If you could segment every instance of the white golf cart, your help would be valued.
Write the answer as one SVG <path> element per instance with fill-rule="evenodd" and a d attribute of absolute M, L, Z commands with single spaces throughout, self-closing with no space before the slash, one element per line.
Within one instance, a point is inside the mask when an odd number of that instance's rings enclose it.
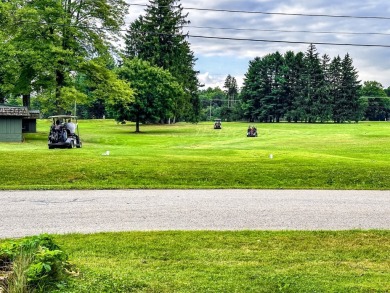
<path fill-rule="evenodd" d="M 56 116 L 51 116 L 49 117 L 53 122 L 50 128 L 50 132 L 48 138 L 48 145 L 49 149 L 60 148 L 75 148 L 73 147 L 82 148 L 82 143 L 79 136 L 79 132 L 77 120 L 77 116 L 65 115 L 58 115 Z"/>

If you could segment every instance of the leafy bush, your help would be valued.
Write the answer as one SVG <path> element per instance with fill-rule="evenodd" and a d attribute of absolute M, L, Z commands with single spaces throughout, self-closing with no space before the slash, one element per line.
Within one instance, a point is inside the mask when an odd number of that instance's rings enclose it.
<path fill-rule="evenodd" d="M 8 292 L 46 292 L 51 288 L 57 288 L 62 286 L 69 276 L 70 265 L 68 261 L 68 257 L 66 253 L 62 251 L 49 235 L 43 235 L 25 238 L 19 241 L 5 243 L 0 248 L 0 263 L 7 261 L 10 263 L 10 268 L 12 272 L 9 276 L 8 280 L 3 285 Z"/>

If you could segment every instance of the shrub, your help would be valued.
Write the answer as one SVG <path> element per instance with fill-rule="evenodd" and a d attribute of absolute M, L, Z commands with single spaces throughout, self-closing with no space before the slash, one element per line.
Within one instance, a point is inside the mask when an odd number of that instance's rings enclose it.
<path fill-rule="evenodd" d="M 7 242 L 0 247 L 0 263 L 8 263 L 8 268 L 11 272 L 8 276 L 7 280 L 0 284 L 6 292 L 45 292 L 51 288 L 57 288 L 62 286 L 69 276 L 70 265 L 68 261 L 68 257 L 66 253 L 62 251 L 49 235 L 43 234 L 43 235 L 25 238 L 17 242 Z"/>

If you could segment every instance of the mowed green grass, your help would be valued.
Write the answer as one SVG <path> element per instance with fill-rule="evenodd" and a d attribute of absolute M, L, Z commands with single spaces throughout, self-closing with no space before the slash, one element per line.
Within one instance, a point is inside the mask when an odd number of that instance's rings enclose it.
<path fill-rule="evenodd" d="M 90 235 L 73 235 L 56 236 L 56 242 L 69 253 L 71 262 L 79 268 L 81 274 L 62 292 L 295 292 L 390 292 L 390 231 L 341 231 L 327 232 L 300 231 L 282 232 L 260 231 L 214 232 L 196 231 L 190 232 L 172 231 L 164 232 L 105 233 Z"/>
<path fill-rule="evenodd" d="M 223 123 L 223 130 L 213 130 L 212 123 L 161 125 L 143 125 L 141 134 L 134 134 L 134 124 L 118 125 L 112 120 L 98 120 L 80 121 L 81 138 L 84 144 L 83 149 L 47 150 L 47 134 L 50 124 L 46 119 L 38 122 L 38 134 L 27 134 L 25 143 L 0 143 L 1 178 L 0 189 L 133 188 L 257 188 L 390 189 L 389 169 L 390 123 L 328 124 L 258 124 L 259 138 L 246 138 L 247 123 Z M 55 240 L 69 256 L 69 260 L 81 271 L 62 292 L 337 292 L 390 292 L 390 231 L 165 231 L 161 232 L 137 232 L 55 235 Z M 102 156 L 108 149 L 111 155 Z"/>
<path fill-rule="evenodd" d="M 112 120 L 79 120 L 80 134 L 84 147 L 80 149 L 62 149 L 48 150 L 47 139 L 50 120 L 39 120 L 37 134 L 25 134 L 25 143 L 0 143 L 1 179 L 0 189 L 71 189 L 166 188 L 252 188 L 333 189 L 390 189 L 390 122 L 368 122 L 345 124 L 321 124 L 289 123 L 257 124 L 259 136 L 255 138 L 246 138 L 247 123 L 223 123 L 223 130 L 214 130 L 212 122 L 195 124 L 183 123 L 172 125 L 142 125 L 140 134 L 134 133 L 134 124 L 118 125 Z M 109 156 L 101 155 L 107 151 L 111 151 Z"/>

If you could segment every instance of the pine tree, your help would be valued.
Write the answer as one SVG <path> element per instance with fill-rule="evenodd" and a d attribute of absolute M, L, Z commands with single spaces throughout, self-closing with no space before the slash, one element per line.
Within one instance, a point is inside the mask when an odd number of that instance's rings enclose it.
<path fill-rule="evenodd" d="M 306 103 L 306 98 L 305 93 L 307 86 L 306 76 L 305 72 L 306 68 L 305 61 L 305 56 L 303 52 L 300 52 L 295 55 L 295 59 L 293 64 L 292 77 L 293 75 L 292 85 L 293 89 L 292 92 L 293 97 L 292 104 L 289 109 L 287 113 L 287 119 L 296 122 L 300 121 L 304 121 L 306 115 L 306 111 L 305 107 Z"/>
<path fill-rule="evenodd" d="M 342 84 L 342 69 L 341 58 L 337 55 L 332 61 L 329 67 L 330 81 L 330 94 L 332 97 L 332 118 L 334 122 L 341 122 L 343 110 L 342 103 L 343 105 L 342 96 L 343 89 Z"/>
<path fill-rule="evenodd" d="M 137 57 L 147 61 L 151 64 L 162 68 L 169 71 L 177 80 L 187 94 L 186 98 L 177 104 L 176 118 L 187 119 L 193 121 L 197 121 L 200 114 L 200 103 L 198 95 L 198 90 L 199 83 L 197 77 L 198 72 L 194 70 L 196 60 L 187 40 L 187 35 L 183 33 L 183 26 L 190 22 L 186 19 L 189 14 L 183 14 L 183 10 L 179 0 L 150 0 L 144 17 L 141 16 L 130 25 L 128 33 L 126 35 L 126 43 L 125 56 L 129 58 Z"/>
<path fill-rule="evenodd" d="M 327 98 L 325 79 L 323 70 L 321 66 L 321 61 L 315 45 L 311 44 L 308 49 L 305 56 L 306 71 L 306 75 L 307 85 L 305 93 L 306 99 L 305 107 L 306 121 L 311 123 L 324 119 L 321 117 L 322 113 L 322 104 Z"/>
<path fill-rule="evenodd" d="M 235 100 L 238 94 L 238 90 L 237 83 L 236 79 L 229 74 L 226 78 L 224 84 L 225 91 L 227 99 L 227 107 L 230 108 L 235 105 Z"/>
<path fill-rule="evenodd" d="M 254 122 L 258 117 L 258 109 L 260 106 L 260 99 L 259 95 L 260 85 L 260 76 L 262 68 L 262 59 L 259 57 L 254 58 L 256 59 L 250 61 L 248 70 L 245 75 L 243 87 L 241 93 L 242 107 L 244 118 L 250 121 L 250 122 Z"/>
<path fill-rule="evenodd" d="M 357 122 L 362 119 L 363 115 L 363 109 L 359 97 L 360 97 L 359 92 L 361 87 L 360 82 L 358 79 L 358 74 L 357 70 L 353 67 L 353 61 L 347 53 L 341 63 L 342 75 L 342 87 L 341 102 L 339 105 L 343 111 L 339 117 L 338 122 L 353 121 Z"/>

